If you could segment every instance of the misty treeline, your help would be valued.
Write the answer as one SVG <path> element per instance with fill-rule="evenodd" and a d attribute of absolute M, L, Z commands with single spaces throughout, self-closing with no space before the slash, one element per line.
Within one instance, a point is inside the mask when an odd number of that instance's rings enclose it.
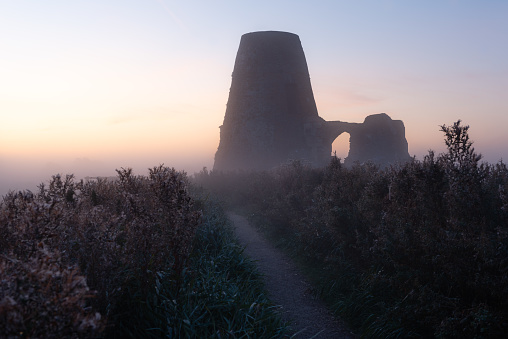
<path fill-rule="evenodd" d="M 199 183 L 220 195 L 233 208 L 241 209 L 277 243 L 305 263 L 318 285 L 316 292 L 363 337 L 452 337 L 463 338 L 498 337 L 508 333 L 508 169 L 504 163 L 490 164 L 482 162 L 469 140 L 468 127 L 458 121 L 450 126 L 441 126 L 448 152 L 436 156 L 431 150 L 421 161 L 415 159 L 403 165 L 393 166 L 382 170 L 370 164 L 356 165 L 348 169 L 335 157 L 325 169 L 313 169 L 298 161 L 287 164 L 269 172 L 220 173 L 204 170 L 195 178 Z"/>
<path fill-rule="evenodd" d="M 85 182 L 75 180 L 72 175 L 54 175 L 48 185 L 40 184 L 37 194 L 29 191 L 11 192 L 0 201 L 0 337 L 62 338 L 67 337 L 184 337 L 195 338 L 233 336 L 276 336 L 284 331 L 279 317 L 268 302 L 252 263 L 245 260 L 233 236 L 232 230 L 220 206 L 190 184 L 186 174 L 164 166 L 150 168 L 148 176 L 134 175 L 131 168 L 118 170 L 118 179 L 101 179 Z"/>

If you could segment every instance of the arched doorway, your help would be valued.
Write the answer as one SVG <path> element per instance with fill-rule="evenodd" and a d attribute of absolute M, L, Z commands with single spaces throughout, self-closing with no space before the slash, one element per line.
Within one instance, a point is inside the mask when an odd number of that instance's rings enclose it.
<path fill-rule="evenodd" d="M 344 160 L 348 155 L 350 147 L 350 134 L 346 132 L 344 132 L 341 134 L 333 141 L 332 146 L 332 157 L 335 153 L 337 157 L 341 159 L 341 162 L 344 162 Z"/>

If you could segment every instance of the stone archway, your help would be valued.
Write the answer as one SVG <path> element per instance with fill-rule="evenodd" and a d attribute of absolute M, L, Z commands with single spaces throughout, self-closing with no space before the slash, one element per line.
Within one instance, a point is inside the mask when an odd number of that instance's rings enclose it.
<path fill-rule="evenodd" d="M 398 120 L 392 120 L 386 113 L 382 113 L 367 116 L 363 123 L 326 122 L 330 127 L 334 127 L 341 135 L 344 131 L 350 134 L 350 147 L 347 159 L 345 159 L 345 165 L 352 165 L 356 162 L 363 163 L 370 162 L 384 166 L 384 165 L 408 161 L 410 158 L 408 152 L 408 145 L 405 136 L 405 129 L 402 121 Z"/>
<path fill-rule="evenodd" d="M 361 163 L 370 162 L 381 165 L 385 165 L 400 162 L 404 162 L 410 160 L 403 122 L 399 120 L 392 120 L 386 113 L 381 113 L 367 116 L 363 123 L 350 123 L 339 121 L 325 121 L 324 136 L 323 142 L 328 143 L 330 151 L 332 151 L 332 145 L 335 140 L 345 133 L 349 133 L 350 137 L 349 150 L 347 157 L 343 163 L 347 166 L 353 165 L 356 162 Z"/>

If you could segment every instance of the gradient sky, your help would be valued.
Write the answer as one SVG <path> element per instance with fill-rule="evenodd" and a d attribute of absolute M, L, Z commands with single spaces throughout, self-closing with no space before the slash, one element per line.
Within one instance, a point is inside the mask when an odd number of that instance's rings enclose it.
<path fill-rule="evenodd" d="M 458 119 L 471 126 L 470 133 L 476 148 L 489 163 L 508 158 L 508 1 L 415 0 L 393 1 L 259 1 L 79 0 L 0 0 L 0 196 L 10 189 L 32 189 L 55 173 L 74 173 L 79 177 L 115 174 L 115 168 L 132 167 L 138 175 L 161 163 L 193 173 L 205 166 L 211 168 L 219 140 L 219 127 L 223 121 L 235 58 L 241 35 L 248 32 L 267 30 L 288 31 L 299 35 L 305 52 L 319 114 L 325 119 L 360 122 L 369 114 L 384 112 L 404 121 L 410 154 L 420 159 L 431 149 L 442 153 L 444 145 L 439 125 L 452 123 Z M 346 134 L 333 143 L 340 157 L 347 156 L 348 138 Z"/>

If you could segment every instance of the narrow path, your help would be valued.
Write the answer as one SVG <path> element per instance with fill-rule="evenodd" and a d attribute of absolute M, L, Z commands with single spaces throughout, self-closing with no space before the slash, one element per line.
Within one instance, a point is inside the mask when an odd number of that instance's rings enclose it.
<path fill-rule="evenodd" d="M 283 318 L 291 324 L 291 328 L 296 332 L 295 338 L 353 338 L 350 332 L 340 323 L 331 314 L 321 301 L 312 296 L 310 284 L 304 280 L 294 263 L 286 256 L 266 241 L 248 222 L 246 218 L 229 211 L 228 216 L 234 225 L 236 234 L 241 243 L 245 248 L 245 253 L 252 259 L 256 261 L 259 271 L 264 275 L 266 287 L 270 298 L 275 304 L 280 305 Z"/>

